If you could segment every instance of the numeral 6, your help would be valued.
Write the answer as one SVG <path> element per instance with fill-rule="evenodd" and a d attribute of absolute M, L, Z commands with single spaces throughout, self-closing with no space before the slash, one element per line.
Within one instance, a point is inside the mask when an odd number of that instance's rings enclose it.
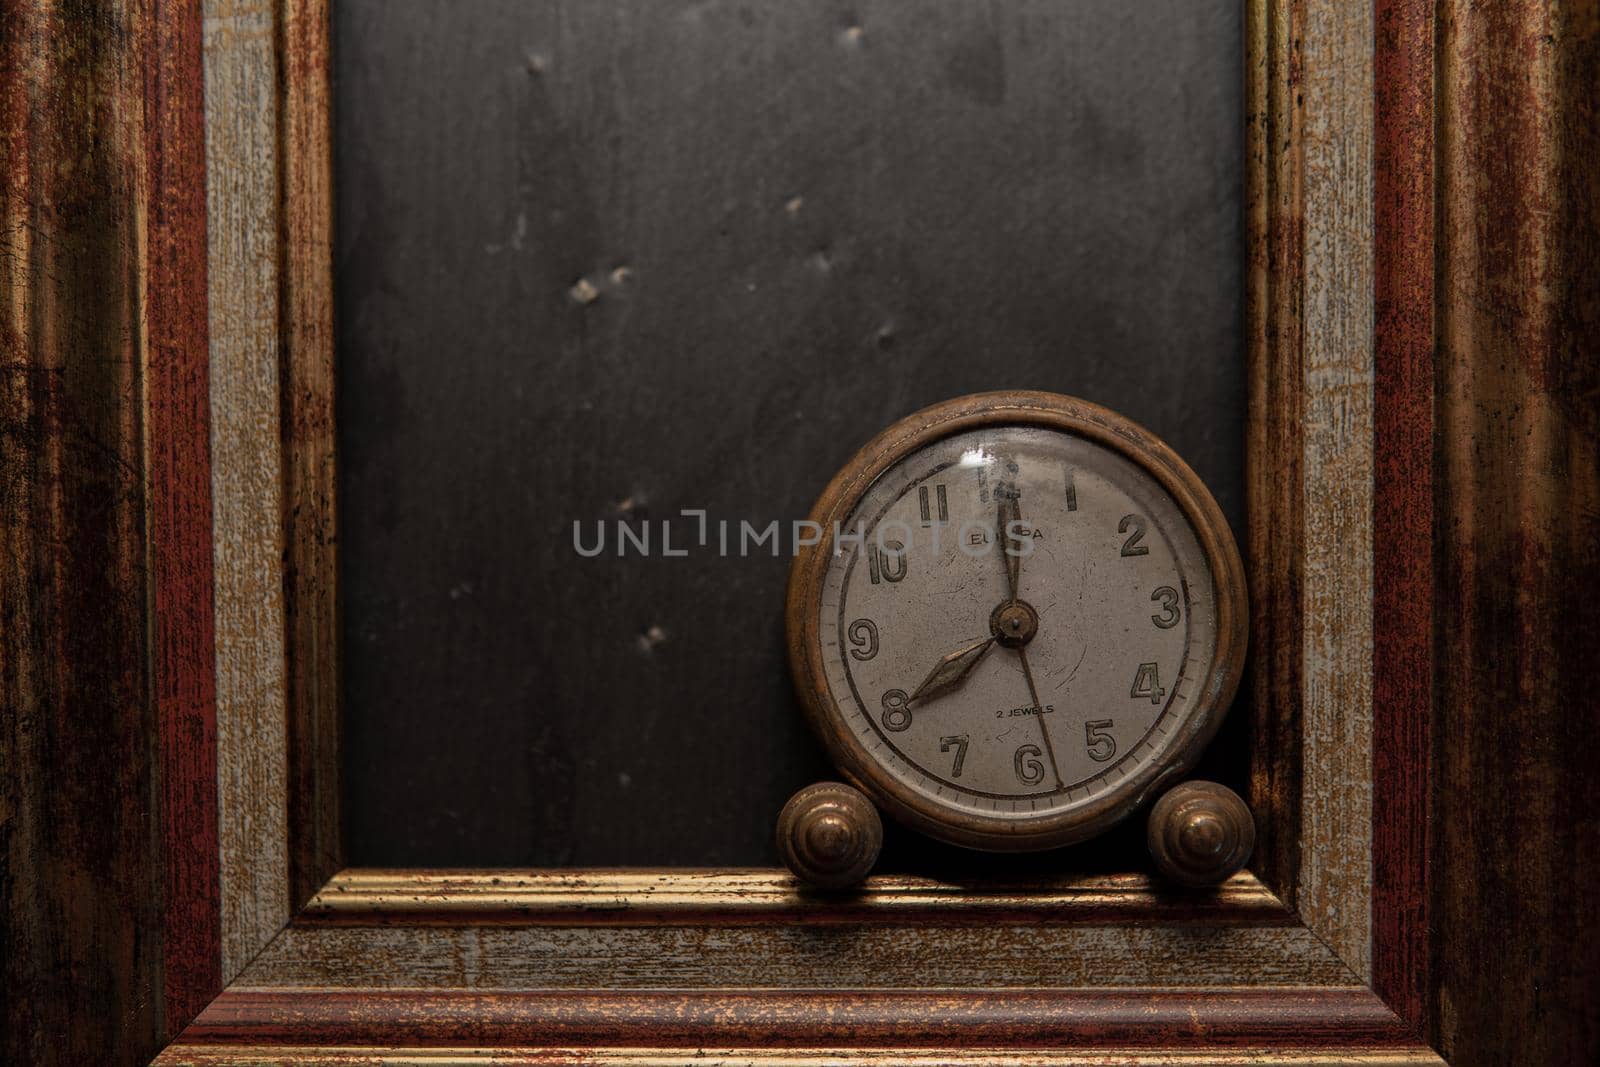
<path fill-rule="evenodd" d="M 1042 753 L 1036 745 L 1026 744 L 1017 749 L 1014 759 L 1014 770 L 1019 780 L 1027 785 L 1036 785 L 1044 779 L 1045 767 L 1038 758 Z"/>

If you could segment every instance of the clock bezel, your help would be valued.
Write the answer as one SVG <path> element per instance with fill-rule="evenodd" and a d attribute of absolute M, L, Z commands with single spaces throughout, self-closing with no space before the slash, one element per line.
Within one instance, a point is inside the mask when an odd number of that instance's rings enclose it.
<path fill-rule="evenodd" d="M 1242 676 L 1247 646 L 1248 596 L 1242 561 L 1228 524 L 1207 487 L 1169 446 L 1134 421 L 1086 400 L 1049 392 L 1012 390 L 971 394 L 935 404 L 899 420 L 869 441 L 834 475 L 810 512 L 810 519 L 822 532 L 817 544 L 800 546 L 791 567 L 786 600 L 786 634 L 791 673 L 807 720 L 842 774 L 900 823 L 943 841 L 985 851 L 1036 851 L 1083 842 L 1127 818 L 1194 765 L 1226 715 Z M 1109 448 L 1144 470 L 1168 493 L 1192 528 L 1210 572 L 1216 603 L 1216 649 L 1195 699 L 1165 757 L 1148 761 L 1115 785 L 1081 803 L 1034 816 L 992 815 L 948 807 L 912 788 L 866 750 L 832 695 L 826 676 L 820 609 L 836 524 L 844 524 L 875 481 L 911 454 L 939 440 L 975 429 L 1006 425 L 1037 426 L 1072 434 Z"/>

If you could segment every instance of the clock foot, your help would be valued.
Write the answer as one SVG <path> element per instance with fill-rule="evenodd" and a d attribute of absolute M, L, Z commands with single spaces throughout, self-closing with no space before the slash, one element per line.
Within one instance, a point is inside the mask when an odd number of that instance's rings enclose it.
<path fill-rule="evenodd" d="M 853 886 L 865 879 L 879 858 L 883 835 L 881 820 L 873 804 L 859 791 L 840 782 L 822 782 L 801 789 L 784 805 L 777 822 L 777 847 L 785 864 L 797 878 L 816 888 L 841 889 Z"/>
<path fill-rule="evenodd" d="M 1237 794 L 1223 785 L 1206 781 L 1189 781 L 1172 788 L 1153 806 L 1149 818 L 1147 836 L 1149 850 L 1159 872 L 1170 880 L 1189 887 L 1217 885 L 1241 869 L 1249 858 L 1255 841 L 1255 826 L 1251 810 Z"/>

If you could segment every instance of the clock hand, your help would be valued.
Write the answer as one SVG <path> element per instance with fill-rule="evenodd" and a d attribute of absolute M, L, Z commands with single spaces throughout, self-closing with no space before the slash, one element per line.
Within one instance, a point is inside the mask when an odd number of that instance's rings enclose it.
<path fill-rule="evenodd" d="M 1020 523 L 1020 491 L 1012 484 L 1001 483 L 997 490 L 1000 501 L 997 509 L 1000 528 L 996 538 L 1006 567 L 1010 602 L 1014 607 L 1018 602 L 1021 551 L 1010 551 L 1021 546 L 1012 544 L 1020 539 L 1013 536 L 1010 523 Z M 1033 635 L 1029 634 L 1017 641 L 1008 641 L 1018 654 L 1050 764 L 1058 790 L 1065 788 L 1045 721 L 1044 705 L 1040 701 L 1024 646 Z"/>
<path fill-rule="evenodd" d="M 1017 646 L 1017 651 L 1040 727 L 1046 751 L 1058 790 L 1065 788 L 1059 769 L 1046 723 L 1044 708 L 1040 701 L 1024 646 Z"/>
<path fill-rule="evenodd" d="M 908 698 L 907 703 L 922 701 L 939 696 L 959 686 L 971 672 L 995 642 L 995 638 L 991 637 L 973 642 L 943 656 L 925 679 Z"/>
<path fill-rule="evenodd" d="M 998 497 L 996 542 L 1006 569 L 1010 603 L 1018 601 L 1018 589 L 1020 573 L 1020 552 L 1011 551 L 1013 539 L 1010 529 L 1010 523 L 1020 521 L 1020 493 L 1013 487 L 1008 489 L 1004 482 L 997 490 Z"/>

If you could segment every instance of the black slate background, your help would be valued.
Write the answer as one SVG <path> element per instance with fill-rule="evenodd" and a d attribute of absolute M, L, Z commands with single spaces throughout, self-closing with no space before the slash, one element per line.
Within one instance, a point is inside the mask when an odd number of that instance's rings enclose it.
<path fill-rule="evenodd" d="M 975 390 L 1025 386 L 1075 394 L 1118 409 L 1164 436 L 1206 480 L 1241 533 L 1244 381 L 1241 339 L 1241 33 L 1239 5 L 1218 0 L 995 0 L 991 2 L 341 0 L 335 10 L 338 357 L 347 857 L 358 865 L 745 865 L 773 863 L 772 818 L 791 790 L 828 773 L 819 747 L 804 730 L 786 671 L 781 616 L 787 558 L 580 559 L 571 547 L 573 520 L 669 518 L 690 507 L 736 522 L 801 519 L 832 472 L 877 429 L 925 404 Z M 925 872 L 1137 865 L 1143 830 L 1134 825 L 1082 848 L 1030 860 L 981 860 L 892 831 L 884 868 Z M 1240 786 L 1245 769 L 1243 715 L 1235 715 L 1208 759 L 1207 773 Z"/>

